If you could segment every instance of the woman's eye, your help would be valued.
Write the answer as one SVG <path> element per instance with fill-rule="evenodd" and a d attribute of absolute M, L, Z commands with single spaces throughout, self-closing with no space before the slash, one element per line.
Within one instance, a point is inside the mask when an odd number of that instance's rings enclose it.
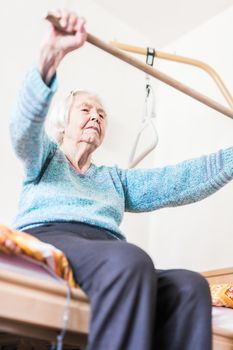
<path fill-rule="evenodd" d="M 86 108 L 82 108 L 81 111 L 86 112 L 90 111 Z"/>
<path fill-rule="evenodd" d="M 99 117 L 103 119 L 104 119 L 104 116 L 101 114 L 99 114 Z"/>

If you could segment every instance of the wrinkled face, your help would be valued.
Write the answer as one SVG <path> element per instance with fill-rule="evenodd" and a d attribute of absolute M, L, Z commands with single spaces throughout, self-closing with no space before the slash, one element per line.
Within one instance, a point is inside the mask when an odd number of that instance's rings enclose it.
<path fill-rule="evenodd" d="M 92 145 L 95 149 L 100 146 L 103 140 L 105 135 L 106 123 L 106 113 L 99 99 L 95 96 L 87 93 L 84 93 L 73 97 L 73 102 L 70 109 L 68 120 L 67 124 L 65 128 L 64 137 L 69 138 L 77 143 L 83 142 Z"/>

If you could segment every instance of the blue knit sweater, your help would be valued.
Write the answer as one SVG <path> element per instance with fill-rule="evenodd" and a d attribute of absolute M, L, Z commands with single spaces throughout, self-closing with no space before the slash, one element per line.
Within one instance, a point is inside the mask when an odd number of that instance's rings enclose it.
<path fill-rule="evenodd" d="M 56 90 L 56 77 L 49 88 L 45 85 L 37 69 L 33 68 L 27 75 L 23 83 L 16 106 L 11 120 L 10 129 L 13 146 L 17 155 L 23 162 L 25 174 L 19 205 L 19 211 L 13 224 L 15 228 L 20 230 L 52 222 L 81 222 L 101 227 L 121 239 L 125 239 L 119 228 L 124 211 L 137 212 L 143 212 L 155 210 L 164 207 L 178 206 L 198 201 L 212 194 L 231 180 L 233 176 L 233 148 L 229 148 L 210 155 L 186 161 L 174 166 L 167 166 L 162 168 L 125 170 L 115 167 L 97 166 L 93 164 L 84 175 L 80 174 L 71 166 L 62 152 L 47 136 L 44 130 L 44 121 L 53 95 Z"/>

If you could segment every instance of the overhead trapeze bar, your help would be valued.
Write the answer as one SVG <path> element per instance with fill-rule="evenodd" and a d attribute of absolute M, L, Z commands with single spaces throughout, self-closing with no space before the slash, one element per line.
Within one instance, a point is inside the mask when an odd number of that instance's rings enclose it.
<path fill-rule="evenodd" d="M 233 109 L 233 98 L 223 81 L 217 72 L 209 65 L 202 61 L 186 57 L 173 54 L 171 54 L 155 50 L 154 57 L 158 58 L 173 61 L 190 65 L 195 66 L 203 70 L 208 74 L 209 74 L 216 84 L 225 99 L 231 108 Z M 147 56 L 147 48 L 138 47 L 126 44 L 121 43 L 116 41 L 111 41 L 110 44 L 122 50 Z"/>
<path fill-rule="evenodd" d="M 148 74 L 170 86 L 186 94 L 202 103 L 219 112 L 233 119 L 233 111 L 210 98 L 204 95 L 184 84 L 176 80 L 154 68 L 134 58 L 129 55 L 124 53 L 120 50 L 106 43 L 88 32 L 87 37 L 87 41 L 97 47 L 105 51 L 114 56 Z M 55 17 L 49 13 L 47 14 L 46 19 L 53 23 L 56 28 L 62 32 L 65 30 L 60 26 L 59 17 Z"/>

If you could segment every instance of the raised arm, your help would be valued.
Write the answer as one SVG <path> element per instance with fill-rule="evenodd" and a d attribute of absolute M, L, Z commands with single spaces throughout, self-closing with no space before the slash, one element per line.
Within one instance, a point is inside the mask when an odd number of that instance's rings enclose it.
<path fill-rule="evenodd" d="M 27 180 L 32 181 L 37 178 L 50 151 L 53 146 L 52 142 L 48 138 L 44 130 L 44 123 L 52 97 L 56 89 L 56 70 L 59 64 L 66 54 L 82 46 L 86 39 L 85 21 L 72 12 L 62 11 L 53 11 L 54 15 L 60 17 L 60 23 L 63 28 L 71 34 L 69 35 L 60 33 L 49 23 L 49 27 L 40 47 L 37 65 L 28 72 L 22 85 L 20 91 L 16 105 L 14 109 L 10 125 L 10 132 L 13 146 L 17 155 L 22 161 L 24 165 Z"/>
<path fill-rule="evenodd" d="M 207 197 L 215 192 L 229 182 L 233 177 L 233 147 L 209 155 L 194 159 L 188 160 L 173 166 L 167 166 L 162 168 L 146 169 L 119 170 L 119 174 L 125 193 L 125 210 L 132 212 L 141 212 L 150 211 L 164 207 L 180 206 L 198 201 Z"/>

